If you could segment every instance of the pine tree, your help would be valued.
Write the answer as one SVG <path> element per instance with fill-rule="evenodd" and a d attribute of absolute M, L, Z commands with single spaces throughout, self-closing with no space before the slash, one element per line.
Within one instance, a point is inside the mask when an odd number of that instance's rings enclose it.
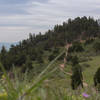
<path fill-rule="evenodd" d="M 8 69 L 7 62 L 7 60 L 10 60 L 8 59 L 7 58 L 7 51 L 5 47 L 6 46 L 2 46 L 1 52 L 0 55 L 0 61 L 6 69 Z"/>
<path fill-rule="evenodd" d="M 83 87 L 83 79 L 81 67 L 79 64 L 77 56 L 75 56 L 74 58 L 73 56 L 72 63 L 72 70 L 73 74 L 72 74 L 71 79 L 72 81 L 71 80 L 71 85 L 73 90 L 77 89 L 80 85 Z"/>
<path fill-rule="evenodd" d="M 26 72 L 24 71 L 29 70 L 33 68 L 32 63 L 32 62 L 29 56 L 27 56 L 25 64 L 23 64 L 22 72 Z"/>
<path fill-rule="evenodd" d="M 100 85 L 100 69 L 99 67 L 94 76 L 94 84 L 96 87 L 99 83 Z"/>

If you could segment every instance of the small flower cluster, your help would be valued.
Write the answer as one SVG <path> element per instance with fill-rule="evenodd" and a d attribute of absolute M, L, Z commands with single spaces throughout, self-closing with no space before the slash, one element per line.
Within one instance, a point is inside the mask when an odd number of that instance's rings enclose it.
<path fill-rule="evenodd" d="M 82 93 L 82 96 L 86 98 L 89 98 L 91 96 L 86 93 Z"/>
<path fill-rule="evenodd" d="M 72 95 L 72 100 L 85 100 L 89 98 L 90 96 L 90 95 L 86 93 L 81 93 L 83 94 L 78 96 Z"/>

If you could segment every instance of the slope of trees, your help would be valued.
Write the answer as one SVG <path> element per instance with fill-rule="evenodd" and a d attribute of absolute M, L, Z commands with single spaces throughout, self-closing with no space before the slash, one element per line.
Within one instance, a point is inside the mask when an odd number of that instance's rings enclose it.
<path fill-rule="evenodd" d="M 16 46 L 12 45 L 9 51 L 4 50 L 4 46 L 2 49 L 0 55 L 0 60 L 5 67 L 6 69 L 10 69 L 12 66 L 13 65 L 18 66 L 22 66 L 29 63 L 30 67 L 28 68 L 31 68 L 32 61 L 37 61 L 39 63 L 44 63 L 44 61 L 43 57 L 44 51 L 52 51 L 52 48 L 63 47 L 69 42 L 73 42 L 79 40 L 80 38 L 87 39 L 95 38 L 95 37 L 99 36 L 99 26 L 97 21 L 90 17 L 88 18 L 84 16 L 85 17 L 78 17 L 74 19 L 75 20 L 70 19 L 66 22 L 65 22 L 61 25 L 55 25 L 54 28 L 55 29 L 49 30 L 43 34 L 39 33 L 38 35 L 33 34 L 29 34 L 29 38 L 20 42 Z M 53 58 L 54 57 L 49 57 L 49 60 L 52 60 Z M 81 49 L 82 49 L 82 47 L 78 47 Z M 28 58 L 28 62 L 27 60 Z"/>

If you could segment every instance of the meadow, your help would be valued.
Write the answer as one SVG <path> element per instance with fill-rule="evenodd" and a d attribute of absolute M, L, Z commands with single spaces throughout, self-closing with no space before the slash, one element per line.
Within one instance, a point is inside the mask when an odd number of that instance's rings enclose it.
<path fill-rule="evenodd" d="M 71 73 L 71 66 L 66 64 L 66 66 L 62 72 L 59 68 L 59 62 L 56 60 L 65 52 L 63 52 L 55 58 L 39 75 L 32 78 L 32 73 L 30 70 L 30 75 L 28 71 L 27 71 L 23 74 L 21 74 L 19 70 L 14 68 L 13 68 L 12 72 L 13 71 L 15 75 L 15 79 L 10 79 L 7 75 L 7 73 L 1 63 L 0 66 L 2 70 L 4 73 L 2 77 L 1 76 L 0 89 L 0 100 L 100 100 L 99 95 L 99 94 L 96 90 L 94 86 L 93 79 L 93 77 L 96 71 L 100 66 L 100 56 L 89 56 L 87 61 L 82 62 L 80 63 L 83 67 L 83 73 L 84 81 L 85 85 L 83 89 L 82 88 L 77 90 L 72 90 L 70 84 L 71 84 L 71 80 L 70 78 L 71 76 L 66 73 Z M 77 54 L 81 57 L 80 60 L 82 57 L 83 56 L 84 58 L 84 53 L 79 53 L 81 54 Z M 30 78 L 31 76 L 31 80 Z M 90 58 L 92 59 L 89 59 Z M 88 96 L 85 96 L 86 95 Z"/>

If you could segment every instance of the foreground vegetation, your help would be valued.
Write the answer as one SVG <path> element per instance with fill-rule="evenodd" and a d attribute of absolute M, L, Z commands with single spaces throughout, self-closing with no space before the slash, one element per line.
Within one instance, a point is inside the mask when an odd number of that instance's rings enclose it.
<path fill-rule="evenodd" d="M 45 74 L 40 77 L 39 79 L 39 76 L 37 81 L 37 77 L 34 77 L 30 80 L 29 76 L 30 77 L 31 77 L 27 72 L 23 74 L 22 74 L 18 72 L 14 69 L 13 70 L 14 74 L 15 72 L 15 79 L 10 79 L 12 80 L 6 79 L 8 77 L 5 77 L 6 75 L 2 77 L 1 83 L 4 82 L 3 84 L 0 84 L 0 100 L 99 100 L 99 92 L 97 92 L 94 86 L 93 79 L 94 74 L 99 66 L 97 65 L 100 65 L 99 58 L 100 60 L 100 56 L 96 56 L 92 58 L 92 60 L 84 62 L 90 65 L 91 66 L 87 68 L 83 71 L 84 81 L 85 82 L 89 85 L 87 86 L 82 89 L 75 90 L 73 91 L 70 84 L 71 83 L 70 76 L 66 74 L 64 74 L 60 69 L 60 73 L 55 76 L 52 77 L 54 78 L 49 78 L 51 77 L 53 73 L 55 73 L 59 72 L 59 68 L 57 71 L 55 68 L 55 71 L 50 73 L 49 75 Z M 31 93 L 24 95 L 25 97 L 23 99 L 19 98 L 19 97 L 23 96 L 23 94 L 27 91 L 28 91 Z M 86 97 L 82 94 L 86 94 L 90 96 Z M 67 66 L 65 69 L 66 73 L 67 71 Z M 10 83 L 9 82 L 9 81 L 12 83 L 8 84 L 6 82 Z M 33 87 L 34 88 L 30 89 L 32 85 Z M 12 86 L 13 86 L 15 90 L 13 90 Z M 70 68 L 69 69 L 70 71 Z M 40 80 L 42 81 L 39 81 Z"/>

